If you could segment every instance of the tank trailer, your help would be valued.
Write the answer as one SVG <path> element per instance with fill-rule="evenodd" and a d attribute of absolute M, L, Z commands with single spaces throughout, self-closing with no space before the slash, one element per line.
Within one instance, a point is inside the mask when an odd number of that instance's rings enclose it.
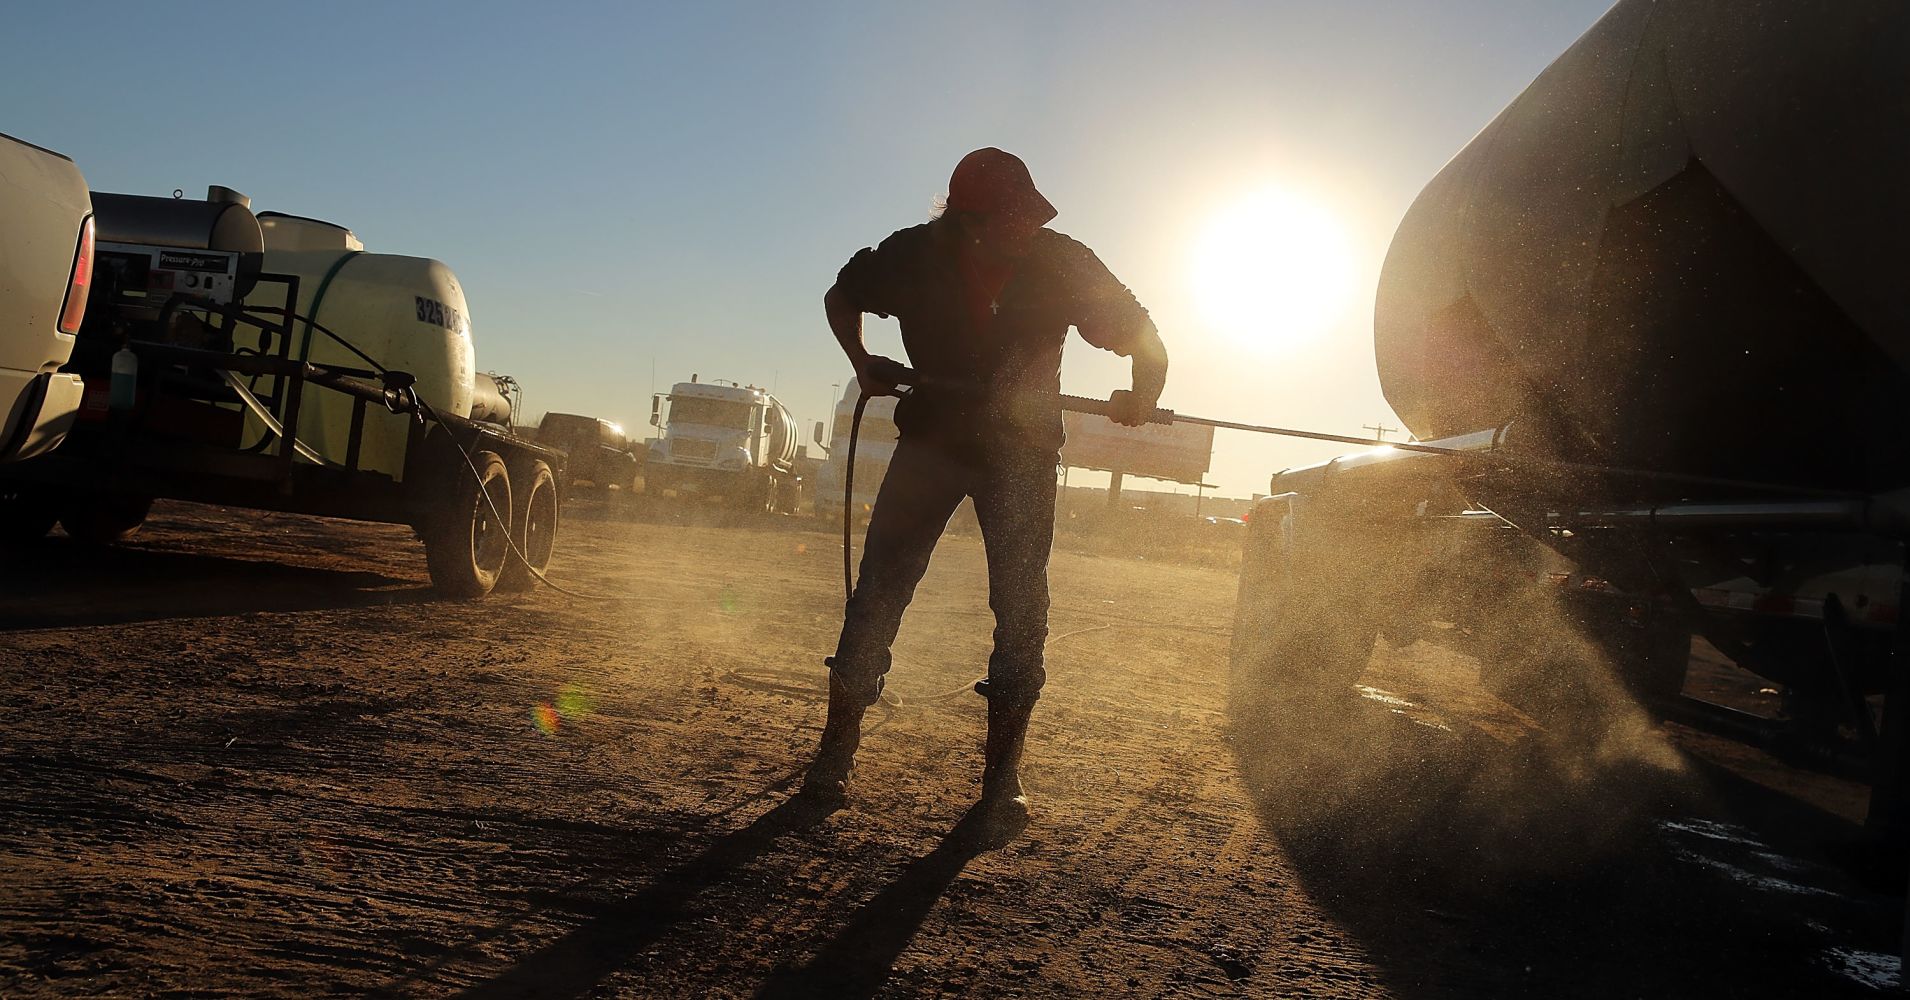
<path fill-rule="evenodd" d="M 277 213 L 254 213 L 244 195 L 215 185 L 204 200 L 93 193 L 96 242 L 82 324 L 61 374 L 83 379 L 84 391 L 66 442 L 51 453 L 0 467 L 5 534 L 16 542 L 45 535 L 56 521 L 79 542 L 108 543 L 131 536 L 159 498 L 412 525 L 422 539 L 433 583 L 449 596 L 477 598 L 497 586 L 523 588 L 548 564 L 558 522 L 563 455 L 518 436 L 511 427 L 510 380 L 475 373 L 470 314 L 459 279 L 436 259 L 369 253 L 352 231 L 328 222 Z"/>

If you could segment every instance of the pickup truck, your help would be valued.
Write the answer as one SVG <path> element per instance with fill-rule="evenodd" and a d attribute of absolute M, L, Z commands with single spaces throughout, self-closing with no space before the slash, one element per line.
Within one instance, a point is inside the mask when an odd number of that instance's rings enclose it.
<path fill-rule="evenodd" d="M 59 371 L 68 361 L 85 311 L 94 250 L 93 218 L 88 185 L 70 158 L 0 133 L 0 416 L 0 462 L 19 461 L 52 451 L 63 440 L 81 403 L 81 377 Z"/>

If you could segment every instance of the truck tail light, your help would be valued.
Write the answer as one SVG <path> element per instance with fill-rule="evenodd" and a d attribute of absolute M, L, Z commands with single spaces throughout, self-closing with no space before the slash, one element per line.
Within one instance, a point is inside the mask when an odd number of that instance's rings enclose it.
<path fill-rule="evenodd" d="M 59 331 L 70 335 L 79 331 L 86 309 L 95 249 L 95 229 L 94 218 L 89 215 L 83 223 L 74 260 L 73 269 L 58 323 Z"/>

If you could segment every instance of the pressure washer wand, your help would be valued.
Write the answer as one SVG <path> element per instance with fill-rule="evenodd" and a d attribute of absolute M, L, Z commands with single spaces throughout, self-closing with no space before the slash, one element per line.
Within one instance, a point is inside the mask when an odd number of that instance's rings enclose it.
<path fill-rule="evenodd" d="M 1169 425 L 1185 424 L 1370 447 L 1388 445 L 1397 450 L 1439 454 L 1455 454 L 1453 449 L 1272 426 L 1251 424 L 1180 414 L 1170 409 L 1156 407 L 1146 423 Z M 975 394 L 981 390 L 971 382 L 923 376 L 901 363 L 878 357 L 871 360 L 872 373 L 894 385 L 955 394 Z M 1057 398 L 1060 410 L 1110 417 L 1118 401 L 1130 395 L 1129 390 L 1115 390 L 1109 400 L 1058 393 Z"/>
<path fill-rule="evenodd" d="M 1397 450 L 1416 451 L 1433 454 L 1453 454 L 1453 449 L 1396 442 L 1265 425 L 1250 424 L 1182 414 L 1166 408 L 1156 408 L 1148 423 L 1185 424 L 1363 446 L 1389 446 Z M 1111 400 L 1060 394 L 1060 409 L 1067 411 L 1109 416 L 1112 408 Z M 1128 395 L 1128 390 L 1114 390 L 1115 399 Z"/>

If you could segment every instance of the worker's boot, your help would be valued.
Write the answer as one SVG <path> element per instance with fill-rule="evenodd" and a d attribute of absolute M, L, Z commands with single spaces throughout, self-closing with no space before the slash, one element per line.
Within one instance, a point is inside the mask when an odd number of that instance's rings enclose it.
<path fill-rule="evenodd" d="M 999 847 L 1014 839 L 1028 825 L 1029 803 L 1021 784 L 1019 771 L 1024 749 L 1026 732 L 1034 702 L 991 699 L 988 705 L 988 723 L 981 799 L 972 813 L 975 838 L 981 846 Z"/>
<path fill-rule="evenodd" d="M 832 671 L 830 675 L 828 712 L 818 751 L 806 774 L 802 790 L 804 794 L 825 798 L 839 799 L 845 796 L 854 771 L 854 757 L 860 741 L 860 727 L 867 705 L 853 696 Z"/>

